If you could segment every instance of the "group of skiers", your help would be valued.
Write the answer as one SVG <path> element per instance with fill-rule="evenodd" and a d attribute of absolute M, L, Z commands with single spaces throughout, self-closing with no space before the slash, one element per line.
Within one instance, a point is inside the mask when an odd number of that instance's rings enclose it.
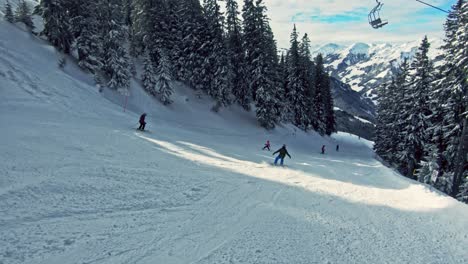
<path fill-rule="evenodd" d="M 286 146 L 284 143 L 283 145 L 279 150 L 275 151 L 272 155 L 274 155 L 277 153 L 279 153 L 279 155 L 275 158 L 274 165 L 277 165 L 277 163 L 280 159 L 280 165 L 283 166 L 285 156 L 287 155 L 290 159 L 291 157 L 286 148 Z M 262 150 L 268 149 L 266 150 L 270 151 L 270 142 L 268 139 Z M 326 145 L 322 145 L 321 152 L 321 154 L 325 154 Z M 336 148 L 337 153 L 339 150 L 339 146 L 337 143 Z"/>
<path fill-rule="evenodd" d="M 287 155 L 291 160 L 291 157 L 286 148 L 286 144 L 283 144 L 283 146 L 272 154 L 273 156 L 278 153 L 279 155 L 275 158 L 274 165 L 278 165 L 277 164 L 279 160 L 282 167 L 284 163 L 284 159 Z M 140 126 L 139 125 L 138 130 L 144 131 L 145 129 L 146 123 L 145 119 L 147 115 L 148 114 L 144 113 L 140 116 L 139 122 Z M 271 147 L 270 141 L 268 139 L 262 150 L 268 149 L 266 150 L 271 151 L 270 147 Z M 325 154 L 325 145 L 323 145 L 321 149 L 321 154 Z M 339 145 L 336 146 L 336 151 L 339 151 Z"/>

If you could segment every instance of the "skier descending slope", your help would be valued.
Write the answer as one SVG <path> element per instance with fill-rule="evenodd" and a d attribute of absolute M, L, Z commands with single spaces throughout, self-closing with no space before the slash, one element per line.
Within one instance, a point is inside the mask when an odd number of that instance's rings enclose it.
<path fill-rule="evenodd" d="M 272 155 L 275 155 L 276 153 L 280 153 L 279 154 L 276 158 L 274 162 L 274 165 L 277 165 L 278 160 L 282 159 L 280 165 L 283 166 L 284 160 L 284 159 L 286 155 L 291 159 L 291 157 L 286 148 L 286 147 L 285 143 L 279 150 L 275 151 Z"/>
<path fill-rule="evenodd" d="M 139 121 L 140 125 L 138 129 L 139 130 L 144 131 L 146 123 L 145 120 L 147 114 L 145 113 L 143 113 L 140 117 Z"/>
<path fill-rule="evenodd" d="M 268 139 L 266 143 L 265 144 L 265 145 L 262 150 L 268 149 L 266 150 L 270 151 L 270 142 Z"/>

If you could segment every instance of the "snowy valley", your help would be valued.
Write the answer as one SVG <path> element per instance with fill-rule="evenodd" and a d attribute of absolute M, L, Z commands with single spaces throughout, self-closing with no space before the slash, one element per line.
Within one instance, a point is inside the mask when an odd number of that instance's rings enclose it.
<path fill-rule="evenodd" d="M 376 89 L 383 83 L 390 81 L 392 74 L 394 74 L 403 60 L 407 58 L 410 62 L 415 55 L 422 40 L 415 40 L 415 41 L 403 43 L 383 43 L 379 44 L 371 43 L 355 43 L 348 45 L 343 45 L 332 43 L 327 44 L 314 49 L 313 54 L 324 54 L 326 65 L 332 76 L 345 83 L 350 85 L 353 90 L 368 98 L 375 100 L 377 96 Z M 429 56 L 437 62 L 439 57 L 442 52 L 440 49 L 443 43 L 441 39 L 434 39 L 430 41 L 431 46 Z"/>

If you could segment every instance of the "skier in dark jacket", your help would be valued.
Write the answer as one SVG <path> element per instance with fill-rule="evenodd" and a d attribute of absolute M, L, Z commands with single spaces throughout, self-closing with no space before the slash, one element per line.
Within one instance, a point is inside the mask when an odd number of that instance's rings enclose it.
<path fill-rule="evenodd" d="M 321 151 L 322 151 L 321 154 L 325 154 L 325 145 L 323 145 Z"/>
<path fill-rule="evenodd" d="M 279 153 L 275 160 L 274 165 L 277 165 L 278 160 L 281 160 L 281 166 L 283 166 L 285 156 L 287 155 L 290 159 L 291 157 L 286 148 L 286 145 L 283 145 L 282 148 L 281 148 L 272 154 L 272 155 L 276 155 L 274 154 Z"/>
<path fill-rule="evenodd" d="M 262 150 L 268 149 L 266 150 L 270 151 L 270 143 L 268 139 L 265 145 Z"/>
<path fill-rule="evenodd" d="M 140 117 L 139 121 L 140 125 L 138 129 L 138 130 L 142 130 L 142 132 L 145 128 L 146 123 L 145 120 L 147 114 L 145 113 L 143 113 Z"/>

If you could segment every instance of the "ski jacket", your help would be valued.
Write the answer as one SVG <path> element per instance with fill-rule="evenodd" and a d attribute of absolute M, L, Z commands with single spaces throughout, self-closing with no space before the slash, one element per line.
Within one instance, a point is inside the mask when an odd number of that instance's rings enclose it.
<path fill-rule="evenodd" d="M 145 123 L 145 119 L 146 115 L 144 114 L 140 116 L 140 120 L 138 121 L 142 124 L 143 123 Z"/>
<path fill-rule="evenodd" d="M 281 148 L 275 152 L 274 151 L 273 155 L 277 153 L 279 153 L 279 155 L 282 159 L 283 158 L 287 155 L 290 159 L 291 158 L 290 154 L 288 152 L 285 147 L 283 147 Z"/>

